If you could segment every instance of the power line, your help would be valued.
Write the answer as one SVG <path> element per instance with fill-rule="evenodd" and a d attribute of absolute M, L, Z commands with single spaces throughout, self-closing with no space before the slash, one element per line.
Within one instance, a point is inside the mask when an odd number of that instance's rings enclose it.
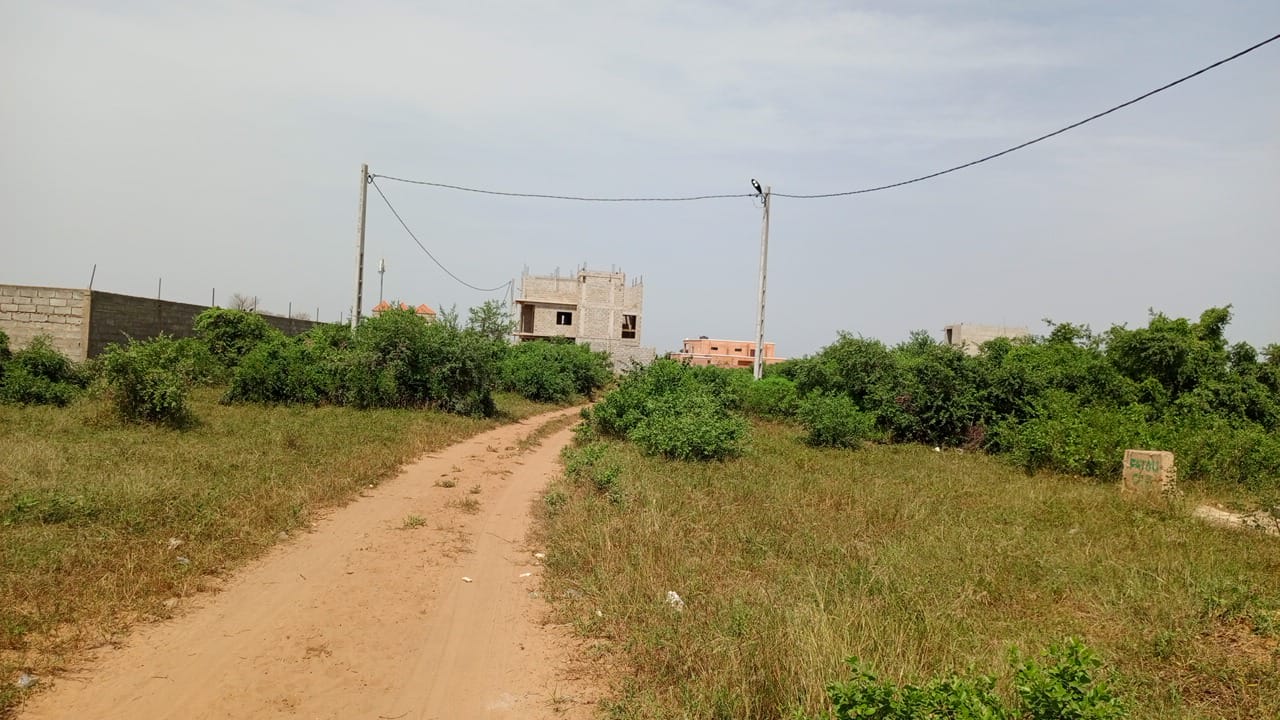
<path fill-rule="evenodd" d="M 512 280 L 491 288 L 479 287 L 463 280 L 446 267 L 426 248 L 409 227 L 376 182 L 375 175 L 369 174 L 369 183 L 373 186 L 402 227 L 424 253 L 443 271 L 457 282 L 471 289 L 482 292 L 494 292 L 505 289 L 512 285 Z"/>
<path fill-rule="evenodd" d="M 1280 33 L 1270 38 L 1160 87 L 1120 104 L 1059 129 L 993 154 L 959 165 L 918 177 L 885 185 L 841 192 L 814 194 L 794 194 L 774 193 L 774 196 L 797 199 L 819 199 L 869 193 L 890 189 L 924 181 L 974 166 L 1014 152 L 1074 129 L 1155 95 L 1247 54 L 1279 39 Z"/>
<path fill-rule="evenodd" d="M 846 191 L 814 194 L 771 193 L 775 197 L 798 199 L 817 199 L 847 196 L 881 191 L 929 180 L 993 160 L 1062 134 L 1146 99 L 1241 57 L 1280 39 L 1280 33 L 1187 75 L 1118 105 L 1056 130 L 1006 149 L 978 159 L 925 175 L 889 184 Z M 397 182 L 496 196 L 590 202 L 680 202 L 736 198 L 756 198 L 755 193 L 727 194 L 714 194 L 668 197 L 599 197 L 499 191 L 436 182 L 370 174 L 370 178 L 381 178 Z"/>
<path fill-rule="evenodd" d="M 392 176 L 371 174 L 371 178 L 381 178 L 397 182 L 483 194 L 511 197 L 591 202 L 682 202 L 718 199 L 754 197 L 754 193 L 730 194 L 716 194 L 689 196 L 657 197 L 597 197 L 498 191 L 494 190 L 474 188 L 456 185 L 426 181 L 401 178 Z"/>

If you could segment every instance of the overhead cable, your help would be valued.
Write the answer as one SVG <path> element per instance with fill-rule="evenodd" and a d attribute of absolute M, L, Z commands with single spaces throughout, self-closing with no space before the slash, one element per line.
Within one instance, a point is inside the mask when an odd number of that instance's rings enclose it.
<path fill-rule="evenodd" d="M 888 184 L 851 190 L 810 194 L 770 193 L 775 197 L 798 199 L 818 199 L 850 196 L 887 190 L 929 180 L 993 160 L 1062 134 L 1130 106 L 1174 87 L 1280 39 L 1280 33 L 1166 84 L 1120 104 L 1053 131 L 992 154 L 958 165 L 924 175 Z M 397 182 L 475 193 L 508 197 L 591 202 L 681 202 L 736 198 L 755 198 L 757 193 L 719 194 L 664 197 L 602 197 L 499 191 L 437 182 L 371 174 L 370 178 L 380 178 Z"/>
<path fill-rule="evenodd" d="M 772 193 L 776 197 L 799 199 L 815 199 L 837 197 L 869 193 L 895 188 L 935 178 L 980 164 L 1014 152 L 1074 129 L 1155 95 L 1280 39 L 1280 33 L 1272 37 L 1194 72 L 1118 105 L 1056 130 L 990 155 L 946 169 L 910 179 L 885 185 L 846 191 L 814 194 L 796 194 Z"/>
<path fill-rule="evenodd" d="M 512 285 L 512 281 L 508 281 L 498 286 L 487 288 L 477 286 L 463 280 L 442 264 L 426 247 L 417 237 L 404 220 L 378 185 L 371 173 L 369 181 L 402 227 L 424 253 L 444 272 L 457 282 L 467 287 L 480 292 L 494 292 L 507 289 Z"/>

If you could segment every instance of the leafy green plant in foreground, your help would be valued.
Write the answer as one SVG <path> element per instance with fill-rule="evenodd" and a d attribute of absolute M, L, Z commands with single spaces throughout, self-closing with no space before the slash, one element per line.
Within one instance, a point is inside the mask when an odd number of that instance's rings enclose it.
<path fill-rule="evenodd" d="M 849 660 L 853 678 L 828 686 L 828 693 L 833 709 L 830 720 L 854 720 L 864 718 L 883 720 L 955 719 L 960 720 L 1120 720 L 1128 715 L 1124 706 L 1105 680 L 1096 677 L 1102 661 L 1079 640 L 1073 638 L 1060 645 L 1051 646 L 1041 661 L 1020 659 L 1013 654 L 1015 702 L 1009 707 L 996 691 L 996 679 L 989 676 L 964 677 L 955 675 L 930 680 L 922 685 L 907 684 L 900 687 L 879 678 L 853 658 Z"/>

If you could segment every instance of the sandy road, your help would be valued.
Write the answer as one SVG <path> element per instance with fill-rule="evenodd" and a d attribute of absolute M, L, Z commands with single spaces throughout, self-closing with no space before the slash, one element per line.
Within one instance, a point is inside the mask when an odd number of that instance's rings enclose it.
<path fill-rule="evenodd" d="M 557 452 L 569 439 L 568 429 L 550 436 L 537 448 L 521 453 L 516 442 L 543 423 L 574 411 L 559 411 L 490 431 L 417 461 L 352 504 L 319 521 L 314 531 L 287 543 L 236 576 L 220 593 L 200 598 L 175 620 L 142 628 L 120 647 L 98 650 L 81 675 L 62 678 L 23 708 L 21 719 L 281 718 L 456 719 L 477 718 L 593 717 L 593 695 L 572 673 L 576 646 L 567 629 L 541 624 L 547 608 L 536 593 L 541 568 L 525 542 L 530 506 L 557 467 Z M 405 528 L 408 516 L 422 517 L 426 524 Z M 479 500 L 479 512 L 468 512 L 462 502 Z M 436 485 L 452 478 L 452 489 Z"/>

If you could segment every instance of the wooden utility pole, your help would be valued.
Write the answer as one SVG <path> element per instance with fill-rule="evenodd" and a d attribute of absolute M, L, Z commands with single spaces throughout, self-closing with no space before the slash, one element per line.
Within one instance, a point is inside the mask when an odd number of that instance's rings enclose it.
<path fill-rule="evenodd" d="M 361 165 L 361 174 L 358 213 L 356 277 L 354 311 L 351 317 L 351 326 L 353 330 L 358 325 L 362 308 L 363 270 L 365 243 L 366 213 L 367 189 L 369 181 L 368 163 Z"/>
<path fill-rule="evenodd" d="M 753 369 L 754 378 L 758 380 L 762 378 L 764 363 L 764 331 L 768 245 L 771 196 L 771 186 L 765 186 L 761 194 L 763 201 L 763 211 L 761 245 L 759 269 L 759 303 L 756 327 L 756 345 Z"/>

